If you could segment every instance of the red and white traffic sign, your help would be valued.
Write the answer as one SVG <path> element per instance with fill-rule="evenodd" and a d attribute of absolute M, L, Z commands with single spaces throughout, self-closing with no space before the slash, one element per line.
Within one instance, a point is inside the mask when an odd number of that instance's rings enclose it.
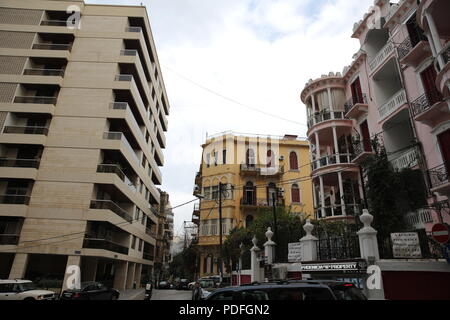
<path fill-rule="evenodd" d="M 450 239 L 450 234 L 449 229 L 446 225 L 442 224 L 435 224 L 432 229 L 432 236 L 434 240 L 442 244 L 446 244 Z"/>

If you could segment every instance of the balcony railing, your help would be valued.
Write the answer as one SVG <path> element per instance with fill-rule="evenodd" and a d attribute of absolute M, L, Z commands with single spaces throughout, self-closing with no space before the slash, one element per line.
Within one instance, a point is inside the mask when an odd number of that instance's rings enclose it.
<path fill-rule="evenodd" d="M 429 170 L 428 174 L 432 188 L 436 188 L 450 182 L 449 177 L 449 168 L 445 164 Z"/>
<path fill-rule="evenodd" d="M 17 245 L 19 241 L 20 235 L 14 234 L 0 234 L 0 245 Z"/>
<path fill-rule="evenodd" d="M 316 170 L 325 167 L 338 164 L 339 163 L 344 164 L 348 164 L 352 163 L 353 158 L 353 154 L 336 154 L 332 155 L 327 155 L 322 157 L 318 160 L 313 161 L 312 166 L 312 170 Z"/>
<path fill-rule="evenodd" d="M 373 60 L 369 63 L 369 68 L 371 72 L 372 72 L 383 63 L 388 56 L 393 52 L 395 47 L 393 43 L 389 41 L 377 54 Z"/>
<path fill-rule="evenodd" d="M 47 104 L 56 105 L 57 99 L 56 97 L 33 96 L 32 96 L 16 96 L 14 99 L 14 103 L 34 104 Z"/>
<path fill-rule="evenodd" d="M 140 163 L 139 159 L 136 154 L 134 150 L 131 146 L 130 144 L 123 133 L 121 132 L 105 132 L 103 138 L 106 140 L 121 140 L 126 147 L 130 152 L 133 157 L 133 158 L 137 163 L 138 164 Z"/>
<path fill-rule="evenodd" d="M 130 189 L 133 193 L 137 192 L 137 188 L 125 174 L 118 165 L 112 164 L 99 164 L 97 168 L 97 172 L 100 173 L 113 173 L 117 175 Z"/>
<path fill-rule="evenodd" d="M 110 109 L 117 110 L 126 110 L 129 106 L 127 102 L 114 102 L 110 104 Z"/>
<path fill-rule="evenodd" d="M 17 195 L 3 194 L 5 195 L 0 195 L 0 203 L 3 204 L 18 204 L 29 205 L 30 197 L 31 196 L 23 195 Z"/>
<path fill-rule="evenodd" d="M 284 166 L 270 166 L 258 164 L 242 164 L 241 163 L 240 168 L 241 173 L 251 173 L 258 174 L 264 176 L 272 176 L 285 173 L 284 172 Z"/>
<path fill-rule="evenodd" d="M 134 32 L 138 33 L 142 32 L 142 28 L 140 27 L 128 27 L 124 30 L 127 32 Z"/>
<path fill-rule="evenodd" d="M 121 56 L 136 56 L 138 55 L 138 51 L 133 49 L 128 49 L 124 50 L 121 50 L 120 53 Z"/>
<path fill-rule="evenodd" d="M 129 82 L 133 80 L 133 75 L 119 74 L 121 75 L 116 75 L 115 77 L 115 81 L 118 81 Z"/>
<path fill-rule="evenodd" d="M 349 204 L 341 205 L 343 204 L 338 204 L 336 205 L 332 205 L 323 207 L 319 207 L 315 209 L 316 213 L 316 217 L 319 219 L 322 218 L 339 217 L 343 217 L 344 215 L 344 210 L 345 212 L 345 216 L 357 216 L 361 214 L 362 210 L 361 205 L 357 204 Z M 322 211 L 324 211 L 325 216 L 324 217 Z"/>
<path fill-rule="evenodd" d="M 145 230 L 146 234 L 147 234 L 154 238 L 156 238 L 156 236 L 157 236 L 155 231 L 151 230 L 150 228 L 146 228 L 146 232 Z"/>
<path fill-rule="evenodd" d="M 441 57 L 443 63 L 442 67 L 439 61 L 439 58 L 436 58 L 435 63 L 435 68 L 438 73 L 439 73 L 450 60 L 450 40 L 438 54 L 438 55 L 436 56 Z"/>
<path fill-rule="evenodd" d="M 418 116 L 418 115 L 423 113 L 430 109 L 433 105 L 441 101 L 442 100 L 442 96 L 438 90 L 433 90 L 430 92 L 428 92 L 424 94 L 417 99 L 412 102 L 411 103 L 411 110 L 414 117 Z"/>
<path fill-rule="evenodd" d="M 401 88 L 401 90 L 391 97 L 390 100 L 383 105 L 378 109 L 380 117 L 380 121 L 382 121 L 395 112 L 402 106 L 407 103 L 406 94 L 405 90 Z"/>
<path fill-rule="evenodd" d="M 329 112 L 331 111 L 326 111 L 314 115 L 309 118 L 308 123 L 308 127 L 310 128 L 315 125 L 319 124 L 326 121 L 337 119 L 346 119 L 345 115 L 345 111 L 337 111 Z"/>
<path fill-rule="evenodd" d="M 107 200 L 91 200 L 90 207 L 90 209 L 109 210 L 110 210 L 130 223 L 133 221 L 133 218 L 123 209 L 115 203 L 113 201 Z"/>
<path fill-rule="evenodd" d="M 43 26 L 67 26 L 67 20 L 43 20 L 40 25 Z"/>
<path fill-rule="evenodd" d="M 28 69 L 25 69 L 23 75 L 27 75 L 46 76 L 58 76 L 63 77 L 64 75 L 64 69 L 45 69 L 32 68 Z"/>
<path fill-rule="evenodd" d="M 273 205 L 273 200 L 265 198 L 249 199 L 244 197 L 242 198 L 241 199 L 240 203 L 242 206 L 246 206 L 265 207 L 272 207 Z M 276 206 L 283 206 L 286 204 L 285 203 L 284 199 L 279 199 L 277 200 L 276 201 Z"/>
<path fill-rule="evenodd" d="M 150 261 L 154 261 L 154 254 L 146 253 L 144 251 L 143 255 L 143 259 L 146 260 Z"/>
<path fill-rule="evenodd" d="M 410 149 L 409 149 L 393 160 L 392 159 L 391 163 L 394 169 L 399 170 L 415 167 L 415 166 L 419 165 L 421 157 L 420 154 L 420 150 L 418 146 L 416 146 Z"/>
<path fill-rule="evenodd" d="M 71 51 L 72 47 L 72 44 L 62 44 L 44 43 L 37 43 L 32 46 L 32 49 L 43 50 L 60 50 Z"/>
<path fill-rule="evenodd" d="M 46 127 L 22 126 L 5 126 L 4 129 L 3 133 L 8 134 L 24 134 L 43 135 L 48 135 L 48 128 Z"/>
<path fill-rule="evenodd" d="M 83 248 L 90 249 L 100 249 L 114 252 L 126 255 L 128 255 L 128 253 L 129 249 L 126 247 L 112 242 L 104 239 L 86 238 L 85 237 L 83 245 Z"/>
<path fill-rule="evenodd" d="M 411 37 L 408 37 L 398 46 L 397 51 L 398 49 L 399 60 L 401 60 L 407 56 L 416 46 L 420 41 L 428 41 L 428 40 L 425 35 L 421 31 L 417 30 L 414 35 L 413 40 L 411 40 Z"/>
<path fill-rule="evenodd" d="M 355 105 L 360 104 L 367 104 L 367 96 L 364 92 L 361 97 L 357 96 L 355 96 L 348 100 L 344 105 L 345 114 L 347 114 Z"/>
<path fill-rule="evenodd" d="M 5 167 L 26 168 L 33 168 L 37 169 L 39 168 L 40 160 L 38 159 L 25 159 L 5 158 L 0 158 L 0 167 Z"/>

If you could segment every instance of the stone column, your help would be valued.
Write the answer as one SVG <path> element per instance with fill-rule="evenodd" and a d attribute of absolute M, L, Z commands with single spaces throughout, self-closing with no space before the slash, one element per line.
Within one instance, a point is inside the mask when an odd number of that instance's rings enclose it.
<path fill-rule="evenodd" d="M 135 271 L 134 280 L 136 283 L 137 284 L 137 288 L 140 288 L 141 286 L 141 282 L 142 268 L 142 264 L 136 264 Z"/>
<path fill-rule="evenodd" d="M 442 58 L 442 56 L 438 55 L 443 49 L 439 35 L 438 30 L 435 24 L 432 16 L 428 8 L 425 12 L 426 19 L 428 23 L 432 38 L 433 39 L 431 39 L 437 52 L 437 59 L 441 69 L 445 66 L 445 64 Z"/>
<path fill-rule="evenodd" d="M 336 127 L 334 126 L 332 127 L 333 135 L 334 147 L 335 151 L 334 153 L 336 156 L 336 163 L 339 164 L 340 164 L 339 150 L 339 146 L 338 143 Z"/>
<path fill-rule="evenodd" d="M 318 239 L 312 235 L 312 230 L 313 232 L 314 227 L 311 223 L 311 219 L 308 219 L 303 227 L 303 228 L 307 234 L 306 235 L 306 236 L 301 239 L 300 238 L 301 245 L 301 249 L 302 261 L 316 261 L 317 259 L 317 243 Z"/>
<path fill-rule="evenodd" d="M 324 188 L 323 177 L 321 176 L 319 176 L 320 184 L 320 192 L 321 206 L 322 206 L 321 210 L 322 218 L 325 218 L 326 215 L 325 210 L 325 205 Z"/>
<path fill-rule="evenodd" d="M 251 281 L 254 282 L 259 282 L 260 280 L 260 276 L 261 272 L 260 271 L 260 267 L 258 259 L 258 253 L 260 250 L 260 248 L 256 246 L 258 242 L 255 236 L 252 240 L 253 246 L 250 250 L 251 252 Z"/>
<path fill-rule="evenodd" d="M 346 210 L 344 196 L 344 190 L 343 185 L 342 172 L 338 172 L 339 189 L 340 191 L 340 200 L 342 212 L 343 216 L 346 216 Z"/>
<path fill-rule="evenodd" d="M 314 93 L 313 95 L 312 93 L 311 97 L 313 112 L 315 115 L 316 110 L 315 97 Z"/>
<path fill-rule="evenodd" d="M 126 287 L 127 274 L 128 268 L 128 262 L 126 261 L 116 261 L 115 266 L 114 284 L 114 288 L 120 291 L 124 291 Z"/>
<path fill-rule="evenodd" d="M 128 262 L 128 268 L 126 280 L 126 289 L 132 289 L 133 287 L 134 276 L 135 272 L 135 268 L 136 264 L 132 262 Z"/>
<path fill-rule="evenodd" d="M 239 263 L 238 280 L 237 282 L 239 286 L 241 285 L 241 281 L 242 267 L 242 256 L 244 252 L 243 251 L 243 244 L 242 241 L 239 247 L 240 249 Z"/>
<path fill-rule="evenodd" d="M 66 267 L 66 271 L 63 282 L 62 290 L 64 290 L 68 289 L 68 285 L 76 285 L 81 283 L 81 270 L 79 268 L 80 273 L 79 275 L 79 279 L 77 279 L 78 283 L 74 281 L 69 281 L 70 282 L 72 283 L 68 284 L 68 279 L 70 276 L 74 275 L 74 271 L 73 270 L 67 269 L 71 266 L 76 266 L 80 268 L 81 258 L 81 256 L 68 256 Z M 70 270 L 70 273 L 66 273 L 69 271 Z"/>
<path fill-rule="evenodd" d="M 264 245 L 265 251 L 265 255 L 267 258 L 267 263 L 268 265 L 272 265 L 274 260 L 275 250 L 276 243 L 272 241 L 272 238 L 274 234 L 271 229 L 270 226 L 265 234 L 268 240 Z"/>
<path fill-rule="evenodd" d="M 359 239 L 360 248 L 361 254 L 361 258 L 368 260 L 375 260 L 375 261 L 379 260 L 379 253 L 377 239 L 377 231 L 370 226 L 373 220 L 373 216 L 369 214 L 369 210 L 365 209 L 364 208 L 363 213 L 360 217 L 361 222 L 365 225 L 363 228 L 357 232 Z"/>
<path fill-rule="evenodd" d="M 29 254 L 25 253 L 16 253 L 14 259 L 10 272 L 9 277 L 9 279 L 23 279 L 25 276 L 25 274 L 28 262 Z"/>
<path fill-rule="evenodd" d="M 334 119 L 335 117 L 334 112 L 334 108 L 332 100 L 331 92 L 331 88 L 327 88 L 327 91 L 329 104 L 331 115 L 331 119 Z"/>

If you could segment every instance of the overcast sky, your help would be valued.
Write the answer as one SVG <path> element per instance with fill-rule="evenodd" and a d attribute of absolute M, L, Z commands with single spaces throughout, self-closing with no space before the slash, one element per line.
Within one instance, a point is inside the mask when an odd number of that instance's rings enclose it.
<path fill-rule="evenodd" d="M 372 4 L 372 0 L 119 0 L 85 0 L 86 3 L 146 5 L 148 11 L 171 108 L 163 174 L 163 189 L 169 192 L 172 206 L 194 199 L 192 194 L 195 174 L 199 168 L 202 150 L 200 146 L 205 139 L 206 133 L 212 134 L 230 130 L 245 133 L 259 133 L 275 135 L 294 134 L 306 137 L 306 111 L 299 98 L 300 93 L 308 79 L 332 72 L 342 72 L 343 67 L 351 63 L 353 54 L 359 50 L 359 40 L 351 38 L 353 24 L 360 20 Z M 175 210 L 175 234 L 181 233 L 183 222 L 191 219 L 193 204 Z M 292 120 L 292 122 L 264 115 L 242 105 L 254 108 Z M 206 90 L 201 86 L 243 104 L 239 105 Z"/>

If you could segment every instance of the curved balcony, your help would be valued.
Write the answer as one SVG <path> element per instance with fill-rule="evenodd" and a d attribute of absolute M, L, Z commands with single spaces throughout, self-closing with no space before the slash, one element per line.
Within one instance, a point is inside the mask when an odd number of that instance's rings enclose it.
<path fill-rule="evenodd" d="M 436 90 L 424 94 L 415 100 L 410 104 L 412 114 L 415 120 L 421 122 L 430 126 L 434 127 L 446 120 L 450 119 L 450 110 L 446 102 L 442 100 L 442 95 Z"/>
<path fill-rule="evenodd" d="M 445 164 L 429 170 L 428 173 L 429 178 L 432 192 L 438 192 L 444 194 L 450 195 L 450 182 L 449 173 L 450 171 L 447 165 L 445 165 Z"/>
<path fill-rule="evenodd" d="M 262 198 L 250 199 L 243 197 L 242 199 L 241 197 L 240 205 L 244 207 L 254 207 L 252 208 L 264 207 L 268 208 L 273 206 L 273 201 L 266 198 Z M 283 206 L 286 204 L 285 203 L 284 199 L 279 199 L 277 200 L 276 201 L 276 206 Z"/>
<path fill-rule="evenodd" d="M 332 167 L 337 165 L 348 164 L 353 164 L 352 159 L 353 161 L 353 155 L 351 154 L 334 154 L 332 155 L 328 155 L 324 156 L 317 160 L 312 162 L 312 171 L 317 171 L 321 169 L 324 169 Z"/>
<path fill-rule="evenodd" d="M 327 111 L 325 112 L 321 112 L 316 114 L 312 116 L 308 119 L 308 137 L 312 132 L 314 130 L 320 130 L 328 126 L 328 124 L 333 124 L 334 121 L 339 121 L 341 125 L 346 125 L 350 127 L 354 126 L 353 125 L 351 120 L 345 117 L 345 111 L 335 111 L 331 112 Z"/>

